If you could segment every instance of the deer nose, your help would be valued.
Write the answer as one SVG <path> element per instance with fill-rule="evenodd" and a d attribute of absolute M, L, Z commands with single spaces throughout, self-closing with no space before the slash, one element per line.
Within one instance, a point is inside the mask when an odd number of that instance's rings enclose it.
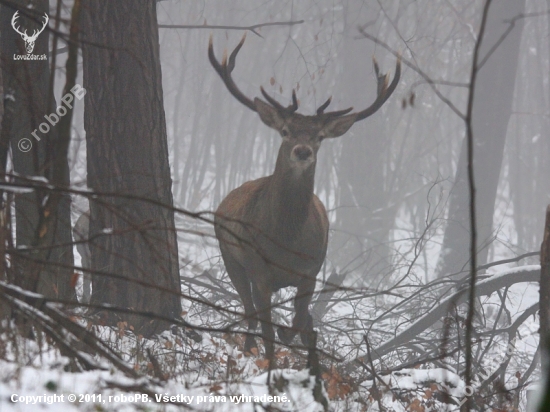
<path fill-rule="evenodd" d="M 293 148 L 293 149 L 292 155 L 296 160 L 305 161 L 312 157 L 313 153 L 312 149 L 309 146 L 305 145 L 298 145 Z"/>

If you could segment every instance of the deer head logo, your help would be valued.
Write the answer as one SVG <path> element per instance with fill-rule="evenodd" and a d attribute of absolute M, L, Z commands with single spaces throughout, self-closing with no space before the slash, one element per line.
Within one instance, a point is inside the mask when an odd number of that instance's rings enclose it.
<path fill-rule="evenodd" d="M 35 44 L 35 42 L 39 34 L 44 30 L 48 23 L 49 19 L 48 15 L 45 12 L 44 19 L 45 19 L 42 28 L 39 30 L 34 30 L 31 36 L 27 35 L 26 29 L 24 32 L 20 31 L 20 27 L 15 25 L 18 23 L 16 21 L 19 16 L 19 11 L 16 11 L 12 19 L 11 23 L 14 30 L 19 34 L 20 34 L 25 43 L 25 47 L 28 54 L 32 54 Z"/>

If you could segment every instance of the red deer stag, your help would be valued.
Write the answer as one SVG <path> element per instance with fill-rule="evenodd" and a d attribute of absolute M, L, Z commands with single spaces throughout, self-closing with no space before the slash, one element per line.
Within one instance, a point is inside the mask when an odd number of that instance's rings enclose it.
<path fill-rule="evenodd" d="M 303 345 L 308 345 L 308 334 L 314 327 L 308 308 L 315 288 L 316 278 L 326 256 L 329 223 L 324 205 L 313 192 L 317 152 L 323 139 L 342 136 L 356 122 L 364 119 L 375 113 L 385 102 L 395 90 L 400 78 L 400 60 L 397 61 L 395 77 L 388 86 L 389 75 L 380 75 L 378 65 L 374 62 L 378 85 L 378 96 L 371 106 L 360 112 L 350 113 L 353 108 L 325 113 L 331 98 L 318 108 L 316 115 L 309 116 L 296 113 L 298 106 L 296 95 L 293 90 L 291 106 L 284 107 L 260 88 L 265 101 L 258 98 L 250 99 L 241 92 L 231 77 L 237 54 L 245 41 L 245 35 L 227 60 L 225 53 L 221 63 L 215 58 L 211 35 L 208 50 L 209 60 L 231 94 L 240 102 L 258 114 L 263 122 L 280 133 L 282 140 L 273 174 L 259 179 L 247 182 L 230 192 L 219 206 L 215 214 L 215 231 L 228 274 L 243 303 L 249 331 L 253 333 L 260 319 L 267 358 L 271 358 L 273 352 L 274 332 L 271 320 L 271 295 L 283 287 L 293 286 L 298 290 L 294 300 L 295 314 L 291 329 L 278 329 L 278 335 L 282 342 L 288 345 L 299 331 Z M 250 351 L 257 343 L 250 333 L 245 340 L 245 350 Z"/>

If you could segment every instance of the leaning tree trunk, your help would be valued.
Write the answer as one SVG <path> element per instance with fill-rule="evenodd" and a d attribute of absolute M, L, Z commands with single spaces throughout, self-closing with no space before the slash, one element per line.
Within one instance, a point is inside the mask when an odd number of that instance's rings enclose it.
<path fill-rule="evenodd" d="M 5 107 L 0 140 L 0 161 L 3 173 L 6 169 L 8 148 L 10 144 L 14 171 L 24 177 L 17 180 L 25 184 L 28 176 L 43 176 L 56 186 L 69 186 L 69 171 L 66 159 L 56 159 L 50 156 L 48 163 L 46 153 L 54 148 L 58 139 L 58 125 L 50 125 L 44 117 L 55 111 L 56 104 L 49 92 L 50 73 L 48 60 L 16 60 L 13 55 L 26 55 L 25 44 L 21 37 L 11 26 L 11 18 L 18 11 L 17 26 L 31 33 L 36 29 L 40 29 L 44 20 L 44 13 L 48 11 L 48 0 L 22 1 L 3 2 L 0 13 L 1 45 L 1 57 L 4 92 L 9 98 L 4 99 Z M 70 195 L 62 195 L 52 216 L 54 232 L 43 238 L 44 233 L 39 233 L 39 217 L 44 211 L 46 192 L 36 191 L 30 193 L 19 193 L 15 197 L 16 231 L 17 252 L 13 257 L 13 264 L 10 268 L 11 281 L 25 289 L 39 292 L 47 296 L 73 300 L 75 296 L 71 282 L 73 258 L 70 222 Z M 48 55 L 48 44 L 49 32 L 47 28 L 37 36 L 32 55 Z M 53 165 L 64 163 L 62 177 L 53 179 Z M 42 133 L 38 127 L 43 123 L 47 124 L 41 128 L 47 133 Z M 40 248 L 32 248 L 40 243 Z"/>
<path fill-rule="evenodd" d="M 474 170 L 476 186 L 476 201 L 478 228 L 478 254 L 477 261 L 480 265 L 486 263 L 489 248 L 493 239 L 493 215 L 509 120 L 511 116 L 515 85 L 516 69 L 519 54 L 523 18 L 515 22 L 514 28 L 479 70 L 474 97 L 472 126 L 475 140 L 474 153 Z M 470 234 L 469 229 L 469 202 L 467 172 L 467 146 L 464 138 L 451 194 L 448 217 L 438 269 L 439 276 L 443 276 L 463 270 L 469 261 Z M 480 51 L 481 62 L 508 27 L 511 19 L 521 14 L 524 9 L 524 0 L 500 0 L 492 3 L 489 10 L 486 29 Z"/>
<path fill-rule="evenodd" d="M 92 269 L 104 274 L 93 274 L 92 303 L 104 303 L 170 317 L 180 316 L 181 310 L 177 247 L 172 206 L 171 180 L 169 167 L 159 52 L 159 43 L 155 2 L 150 0 L 87 1 L 83 14 L 83 46 L 85 101 L 85 124 L 87 145 L 88 185 L 96 191 L 113 193 L 108 197 L 99 197 L 91 200 L 90 245 Z M 116 317 L 111 313 L 106 317 L 111 324 L 122 318 L 132 325 L 137 333 L 148 335 L 164 330 L 168 325 L 137 315 Z"/>

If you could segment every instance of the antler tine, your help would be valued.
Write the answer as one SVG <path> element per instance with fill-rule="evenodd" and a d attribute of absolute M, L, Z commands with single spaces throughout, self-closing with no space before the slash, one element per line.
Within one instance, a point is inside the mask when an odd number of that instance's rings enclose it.
<path fill-rule="evenodd" d="M 317 110 L 317 115 L 323 115 L 326 117 L 330 117 L 330 118 L 342 116 L 348 113 L 353 110 L 353 107 L 351 107 L 346 109 L 325 113 L 324 114 L 324 110 L 330 105 L 332 98 L 332 96 L 328 98 L 326 102 L 321 105 Z"/>
<path fill-rule="evenodd" d="M 317 110 L 317 115 L 325 115 L 323 116 L 332 118 L 342 116 L 348 113 L 353 110 L 353 106 L 346 109 L 335 111 L 329 112 L 325 114 L 324 111 L 329 105 L 331 103 L 332 97 L 332 96 L 328 98 L 326 102 L 321 105 Z"/>
<path fill-rule="evenodd" d="M 289 106 L 289 109 L 293 111 L 291 112 L 295 112 L 298 108 L 298 101 L 296 95 L 295 89 L 293 89 L 292 94 L 292 100 L 293 102 L 291 106 Z"/>
<path fill-rule="evenodd" d="M 382 106 L 395 90 L 399 81 L 401 73 L 401 58 L 399 54 L 396 64 L 396 73 L 390 85 L 388 87 L 389 75 L 387 74 L 380 75 L 378 65 L 375 59 L 373 58 L 374 69 L 377 77 L 377 90 L 378 94 L 374 103 L 366 109 L 360 112 L 356 113 L 356 121 L 363 120 L 376 112 Z"/>
<path fill-rule="evenodd" d="M 19 11 L 17 10 L 14 14 L 11 21 L 12 25 L 12 26 L 17 33 L 21 35 L 26 35 L 26 30 L 23 32 L 20 31 L 20 26 L 18 26 L 16 27 L 17 22 L 16 24 L 17 19 L 19 16 Z"/>
<path fill-rule="evenodd" d="M 213 47 L 213 35 L 211 34 L 209 39 L 208 54 L 209 60 L 211 64 L 223 81 L 230 93 L 243 104 L 255 112 L 256 108 L 252 99 L 243 94 L 234 82 L 231 76 L 231 73 L 235 66 L 236 57 L 246 38 L 246 33 L 243 37 L 240 42 L 230 55 L 229 59 L 227 59 L 227 55 L 225 51 L 221 64 L 219 63 L 214 54 Z"/>
<path fill-rule="evenodd" d="M 264 97 L 268 102 L 269 103 L 277 109 L 281 111 L 283 111 L 287 109 L 283 106 L 268 94 L 267 93 L 263 88 L 262 85 L 260 88 L 261 92 Z"/>
<path fill-rule="evenodd" d="M 353 110 L 353 107 L 349 107 L 349 108 L 337 111 L 329 112 L 324 115 L 332 118 L 333 117 L 338 117 L 347 114 Z"/>
<path fill-rule="evenodd" d="M 316 111 L 317 115 L 323 114 L 324 110 L 330 105 L 332 98 L 332 96 L 328 98 L 327 101 L 322 104 Z"/>
<path fill-rule="evenodd" d="M 230 73 L 232 72 L 235 66 L 236 57 L 237 55 L 244 43 L 246 38 L 246 32 L 245 32 L 241 40 L 231 54 L 227 65 L 228 71 Z"/>
<path fill-rule="evenodd" d="M 380 72 L 378 64 L 376 59 L 373 55 L 373 64 L 375 72 L 377 79 L 377 95 L 380 95 L 387 87 L 389 79 L 389 75 L 388 73 L 380 75 Z"/>
<path fill-rule="evenodd" d="M 292 104 L 290 104 L 287 108 L 282 105 L 267 93 L 263 87 L 260 87 L 261 92 L 265 99 L 273 106 L 278 110 L 292 113 L 296 111 L 298 108 L 298 102 L 295 91 L 293 88 L 292 97 Z"/>
<path fill-rule="evenodd" d="M 40 31 L 41 33 L 44 30 L 48 23 L 49 22 L 49 18 L 47 14 L 45 12 L 45 15 L 43 16 L 45 20 L 44 21 L 42 28 Z"/>

